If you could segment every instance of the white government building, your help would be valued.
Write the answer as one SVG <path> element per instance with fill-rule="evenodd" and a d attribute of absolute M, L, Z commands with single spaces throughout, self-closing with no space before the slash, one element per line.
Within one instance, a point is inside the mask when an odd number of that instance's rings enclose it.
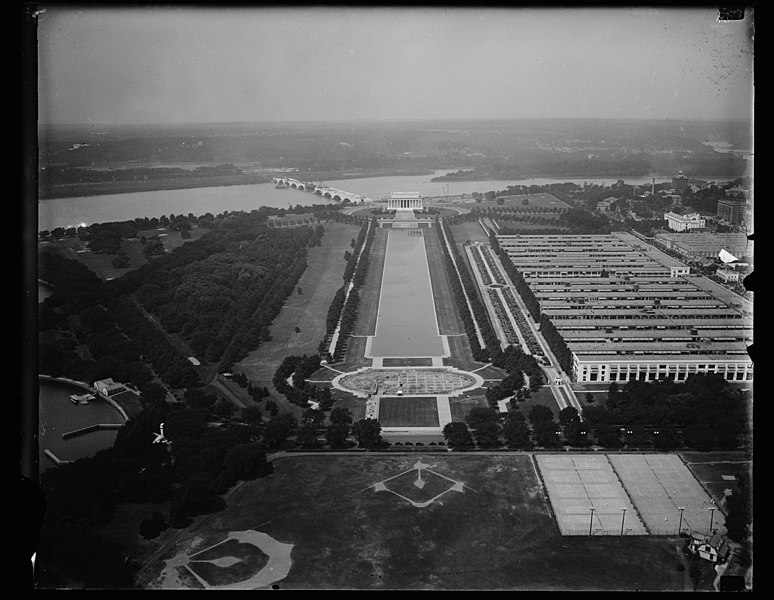
<path fill-rule="evenodd" d="M 705 228 L 705 219 L 701 217 L 698 213 L 691 213 L 684 215 L 671 212 L 666 212 L 664 216 L 668 223 L 668 227 L 674 231 L 688 231 L 696 229 L 701 229 Z"/>

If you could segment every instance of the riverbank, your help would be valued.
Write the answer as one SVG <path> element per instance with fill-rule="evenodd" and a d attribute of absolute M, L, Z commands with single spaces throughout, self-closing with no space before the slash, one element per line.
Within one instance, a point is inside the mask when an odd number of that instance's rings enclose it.
<path fill-rule="evenodd" d="M 512 182 L 523 182 L 523 185 L 532 185 L 533 180 L 551 179 L 559 181 L 576 182 L 605 179 L 611 184 L 621 178 L 627 183 L 633 179 L 637 181 L 649 181 L 653 175 L 647 172 L 635 173 L 612 169 L 598 173 L 572 174 L 558 174 L 552 171 L 540 172 L 495 174 L 490 172 L 481 172 L 473 170 L 462 173 L 450 173 L 431 178 L 430 182 L 471 182 L 497 180 Z M 744 176 L 744 174 L 716 174 L 710 176 L 696 174 L 693 178 L 710 181 L 731 181 Z M 655 175 L 657 182 L 671 180 L 672 174 L 666 175 Z"/>
<path fill-rule="evenodd" d="M 138 181 L 125 181 L 90 183 L 83 183 L 63 185 L 39 190 L 39 200 L 51 200 L 61 198 L 155 191 L 197 188 L 259 184 L 271 182 L 271 176 L 263 174 L 243 174 L 239 175 L 230 175 L 173 179 Z"/>
<path fill-rule="evenodd" d="M 230 175 L 137 181 L 123 181 L 71 184 L 55 186 L 39 190 L 39 200 L 51 200 L 64 198 L 129 193 L 228 186 L 248 185 L 272 182 L 272 177 L 282 175 L 305 181 L 325 181 L 379 177 L 432 175 L 437 171 L 421 168 L 411 168 L 407 169 L 376 169 L 357 171 L 285 172 L 279 173 L 268 169 L 257 172 L 244 172 L 238 175 Z"/>

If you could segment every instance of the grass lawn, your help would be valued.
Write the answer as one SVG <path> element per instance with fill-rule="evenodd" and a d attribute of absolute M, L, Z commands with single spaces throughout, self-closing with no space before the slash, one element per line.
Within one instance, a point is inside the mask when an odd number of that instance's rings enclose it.
<path fill-rule="evenodd" d="M 380 399 L 378 419 L 380 424 L 384 427 L 439 427 L 439 422 L 436 397 L 389 397 Z"/>
<path fill-rule="evenodd" d="M 711 452 L 707 453 L 689 452 L 681 452 L 680 455 L 693 474 L 715 499 L 717 504 L 724 496 L 724 489 L 737 490 L 737 481 L 724 479 L 723 476 L 737 477 L 742 474 L 752 475 L 752 461 L 742 453 L 728 452 Z"/>
<path fill-rule="evenodd" d="M 494 217 L 502 229 L 515 229 L 528 233 L 532 230 L 543 230 L 547 228 L 569 231 L 569 227 L 561 226 L 558 216 L 553 218 L 554 222 L 548 224 L 532 223 L 528 223 L 524 221 L 512 220 L 505 216 L 498 216 L 500 215 Z M 548 215 L 539 215 L 542 217 L 552 218 L 550 214 Z"/>
<path fill-rule="evenodd" d="M 466 422 L 466 418 L 471 409 L 478 407 L 488 408 L 489 404 L 485 396 L 481 391 L 477 393 L 460 397 L 450 398 L 449 401 L 452 419 L 455 422 Z"/>
<path fill-rule="evenodd" d="M 246 483 L 227 498 L 227 508 L 209 517 L 192 532 L 184 532 L 177 544 L 154 561 L 140 585 L 155 588 L 168 561 L 176 557 L 184 558 L 224 541 L 230 532 L 254 529 L 269 534 L 281 543 L 293 544 L 291 570 L 278 585 L 281 589 L 556 590 L 682 590 L 683 578 L 673 539 L 649 537 L 561 538 L 529 455 L 487 456 L 414 453 L 410 455 L 290 456 L 275 458 L 273 475 Z M 421 471 L 421 487 L 414 466 L 419 459 L 429 467 Z M 425 508 L 418 508 L 395 493 L 420 503 L 437 498 Z M 457 481 L 463 484 L 462 492 L 448 489 Z M 375 492 L 374 484 L 384 482 L 385 490 Z"/>
<path fill-rule="evenodd" d="M 555 420 L 558 420 L 560 409 L 549 386 L 545 385 L 535 392 L 531 392 L 530 398 L 522 402 L 516 402 L 516 406 L 518 406 L 521 413 L 526 417 L 527 417 L 531 408 L 537 405 L 543 405 L 548 407 L 553 411 Z"/>
<path fill-rule="evenodd" d="M 466 241 L 472 241 L 489 242 L 489 237 L 485 234 L 478 221 L 465 221 L 449 227 L 458 246 L 458 250 L 463 257 L 465 255 L 463 246 Z"/>
<path fill-rule="evenodd" d="M 486 364 L 473 360 L 469 342 L 466 335 L 457 335 L 455 336 L 449 336 L 447 339 L 450 350 L 451 358 L 443 358 L 444 365 L 456 367 L 462 370 L 471 371 L 484 367 Z"/>
<path fill-rule="evenodd" d="M 367 337 L 363 336 L 357 337 L 350 337 L 345 355 L 343 363 L 336 363 L 332 364 L 333 368 L 343 371 L 349 372 L 358 368 L 372 364 L 372 359 L 367 359 L 364 357 L 367 343 Z"/>
<path fill-rule="evenodd" d="M 428 262 L 433 295 L 439 330 L 440 335 L 465 334 L 464 326 L 459 316 L 456 300 L 453 294 L 446 267 L 445 257 L 441 243 L 436 231 L 427 228 L 424 235 L 425 245 Z"/>
<path fill-rule="evenodd" d="M 384 358 L 382 364 L 385 367 L 432 367 L 432 358 L 409 357 L 407 358 Z"/>
<path fill-rule="evenodd" d="M 480 203 L 466 203 L 466 207 L 483 209 L 491 207 L 494 208 L 510 207 L 525 208 L 541 208 L 545 207 L 550 208 L 556 207 L 561 208 L 570 208 L 569 205 L 548 193 L 538 193 L 534 194 L 512 195 L 502 197 L 503 201 L 502 206 L 495 201 L 482 200 Z M 528 198 L 529 204 L 525 206 L 522 201 Z M 550 215 L 551 213 L 538 213 Z"/>
<path fill-rule="evenodd" d="M 335 400 L 334 406 L 340 408 L 345 408 L 351 413 L 353 421 L 354 422 L 365 418 L 365 410 L 366 404 L 365 400 L 339 390 L 332 390 L 331 394 L 333 399 Z"/>
<path fill-rule="evenodd" d="M 308 265 L 297 286 L 301 288 L 302 294 L 293 291 L 270 328 L 272 339 L 263 343 L 235 366 L 234 371 L 244 371 L 253 384 L 267 387 L 276 401 L 287 410 L 298 413 L 301 409 L 289 403 L 275 391 L 271 382 L 277 368 L 285 357 L 292 355 L 311 355 L 317 353 L 318 347 L 325 334 L 325 316 L 333 296 L 343 283 L 342 276 L 345 264 L 342 258 L 345 250 L 351 250 L 350 241 L 360 231 L 358 226 L 339 223 L 327 223 L 321 246 L 308 249 Z M 300 327 L 300 333 L 295 332 L 294 327 Z"/>
<path fill-rule="evenodd" d="M 333 370 L 326 367 L 322 367 L 316 371 L 306 379 L 311 382 L 327 381 L 331 381 L 341 373 Z"/>

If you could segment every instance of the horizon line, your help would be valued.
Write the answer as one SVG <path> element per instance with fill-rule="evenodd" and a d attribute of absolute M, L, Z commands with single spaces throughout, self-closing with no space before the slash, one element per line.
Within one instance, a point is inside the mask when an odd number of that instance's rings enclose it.
<path fill-rule="evenodd" d="M 398 122 L 409 123 L 423 122 L 436 123 L 461 122 L 506 122 L 529 121 L 669 121 L 696 122 L 731 122 L 736 121 L 753 123 L 755 119 L 739 116 L 727 117 L 488 117 L 402 118 L 316 119 L 249 120 L 227 121 L 164 122 L 121 122 L 117 123 L 97 122 L 69 122 L 65 123 L 51 122 L 38 122 L 37 127 L 117 127 L 202 126 L 268 124 L 310 124 L 314 123 L 337 124 L 360 123 L 394 123 Z"/>

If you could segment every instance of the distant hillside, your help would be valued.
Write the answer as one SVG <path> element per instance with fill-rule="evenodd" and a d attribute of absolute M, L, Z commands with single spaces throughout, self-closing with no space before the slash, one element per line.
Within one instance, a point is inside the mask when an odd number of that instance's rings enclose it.
<path fill-rule="evenodd" d="M 742 121 L 540 120 L 501 121 L 469 120 L 434 122 L 425 121 L 253 123 L 176 126 L 68 126 L 42 127 L 40 134 L 41 166 L 71 167 L 246 164 L 269 168 L 290 167 L 307 171 L 339 173 L 351 170 L 468 168 L 476 172 L 467 178 L 584 175 L 643 175 L 679 171 L 734 176 L 743 175 L 747 163 L 732 153 L 719 153 L 709 144 L 720 142 L 731 149 L 748 150 L 752 148 L 752 125 Z"/>

